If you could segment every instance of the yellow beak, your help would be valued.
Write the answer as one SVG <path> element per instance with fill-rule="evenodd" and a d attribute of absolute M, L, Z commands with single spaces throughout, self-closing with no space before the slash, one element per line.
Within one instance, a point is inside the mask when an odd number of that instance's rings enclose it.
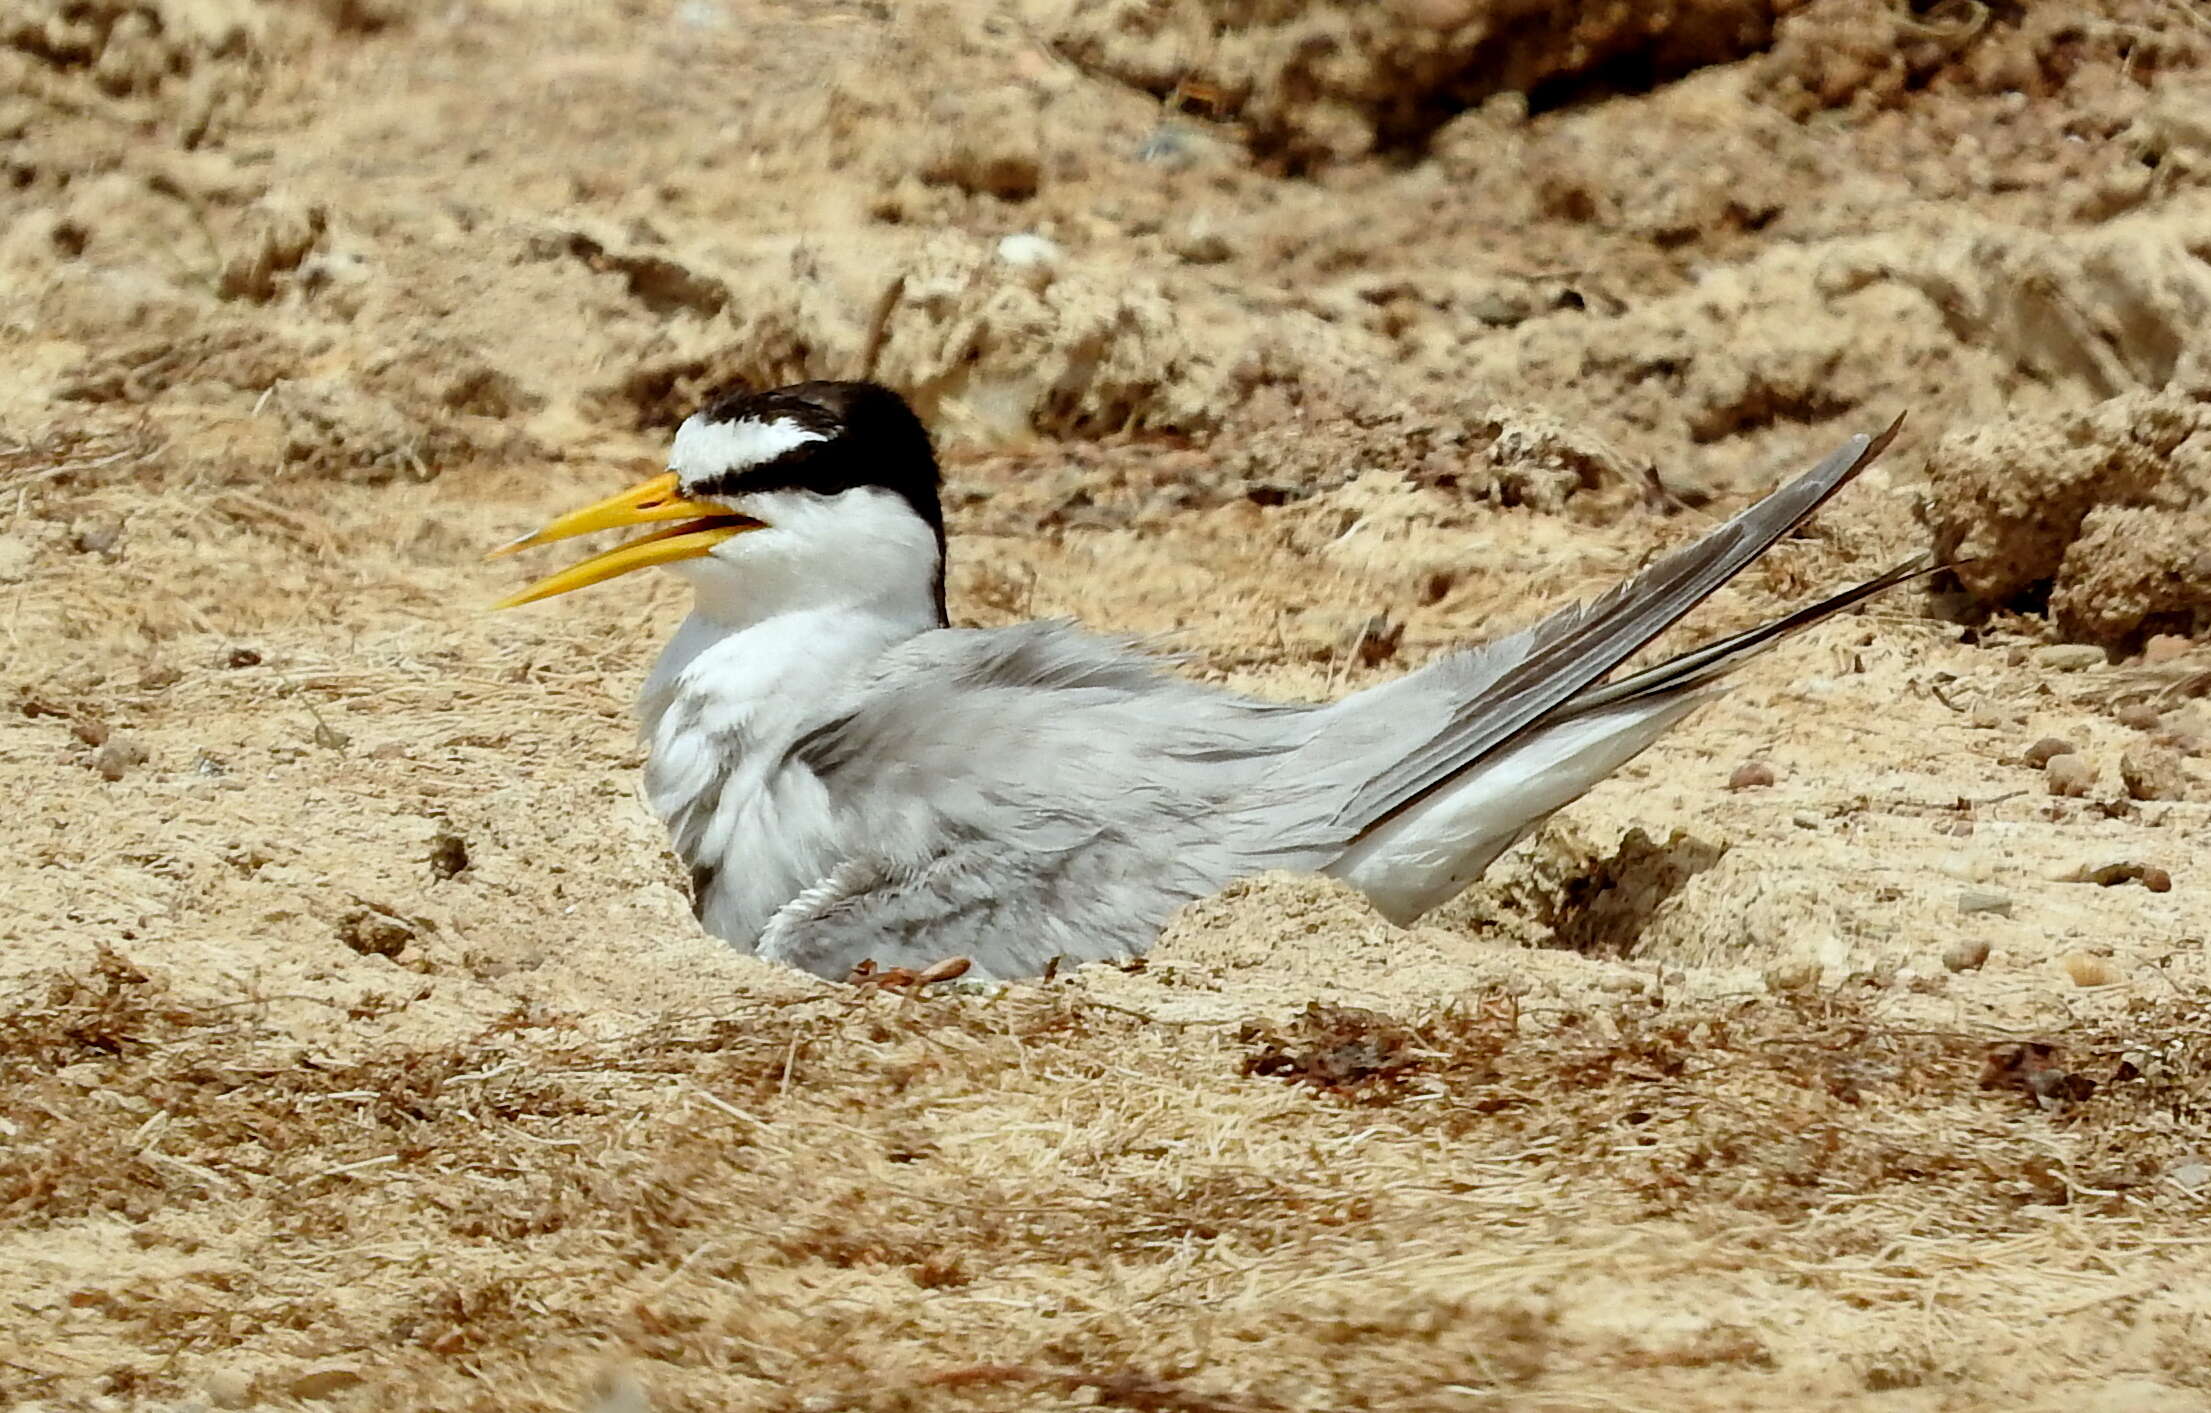
<path fill-rule="evenodd" d="M 704 556 L 723 540 L 765 526 L 762 522 L 713 503 L 682 498 L 675 472 L 669 472 L 554 520 L 541 529 L 491 551 L 486 558 L 501 557 L 529 547 L 605 530 L 663 521 L 686 521 L 635 539 L 555 573 L 499 601 L 494 607 L 502 609 L 569 592 L 645 567 Z"/>

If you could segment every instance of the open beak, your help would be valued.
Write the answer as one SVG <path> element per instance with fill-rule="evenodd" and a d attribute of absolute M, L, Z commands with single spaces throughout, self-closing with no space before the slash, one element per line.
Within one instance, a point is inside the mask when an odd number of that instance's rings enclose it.
<path fill-rule="evenodd" d="M 559 571 L 499 601 L 494 607 L 502 609 L 573 591 L 641 568 L 704 556 L 722 541 L 747 531 L 765 528 L 764 523 L 713 503 L 682 498 L 675 472 L 668 472 L 592 505 L 560 517 L 539 530 L 491 551 L 486 558 L 496 558 L 534 546 L 600 531 L 664 521 L 681 522 L 647 534 Z"/>

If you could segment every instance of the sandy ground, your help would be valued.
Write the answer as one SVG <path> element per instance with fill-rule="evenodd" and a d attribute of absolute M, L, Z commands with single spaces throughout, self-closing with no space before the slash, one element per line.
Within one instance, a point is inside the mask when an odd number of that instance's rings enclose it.
<path fill-rule="evenodd" d="M 2211 1042 L 2208 885 L 2211 416 L 2211 18 L 2190 3 L 1548 6 L 1499 0 L 1254 7 L 1198 0 L 918 5 L 772 0 L 19 0 L 0 16 L 0 586 L 7 645 L 0 981 L 0 1401 L 21 1408 L 933 1409 L 2193 1409 L 2210 1407 Z M 1414 930 L 1310 879 L 1261 879 L 1193 908 L 1143 967 L 925 997 L 813 983 L 698 937 L 657 828 L 638 805 L 628 699 L 681 605 L 675 584 L 637 581 L 503 616 L 482 607 L 526 573 L 479 551 L 633 474 L 709 386 L 850 372 L 893 284 L 880 365 L 944 433 L 961 622 L 1056 614 L 1159 636 L 1205 678 L 1287 698 L 1340 694 L 1607 583 L 1853 433 L 1911 414 L 1890 458 L 1683 631 L 1729 629 L 1930 546 L 1971 564 L 1798 641 Z"/>

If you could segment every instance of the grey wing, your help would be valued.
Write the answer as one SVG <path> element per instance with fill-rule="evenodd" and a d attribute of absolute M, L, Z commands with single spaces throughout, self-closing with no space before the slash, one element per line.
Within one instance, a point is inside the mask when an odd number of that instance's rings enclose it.
<path fill-rule="evenodd" d="M 1877 437 L 1855 436 L 1819 464 L 1693 543 L 1661 558 L 1639 574 L 1593 601 L 1564 609 L 1529 629 L 1442 660 L 1419 672 L 1335 704 L 1309 752 L 1296 758 L 1293 766 L 1315 780 L 1326 779 L 1337 806 L 1333 821 L 1354 836 L 1378 827 L 1507 746 L 1589 689 L 1797 526 L 1886 449 L 1901 427 L 1901 418 Z"/>
<path fill-rule="evenodd" d="M 1335 836 L 1294 837 L 1295 829 L 1253 829 L 1253 780 L 1310 734 L 1313 712 L 1219 693 L 1165 675 L 1157 661 L 1058 623 L 1036 623 L 1001 630 L 939 630 L 900 646 L 793 750 L 827 787 L 847 849 L 837 870 L 774 916 L 760 936 L 760 955 L 837 977 L 862 960 L 913 967 L 964 954 L 989 976 L 1034 975 L 1056 957 L 1071 963 L 1141 954 L 1178 906 L 1257 868 L 1314 864 Z"/>

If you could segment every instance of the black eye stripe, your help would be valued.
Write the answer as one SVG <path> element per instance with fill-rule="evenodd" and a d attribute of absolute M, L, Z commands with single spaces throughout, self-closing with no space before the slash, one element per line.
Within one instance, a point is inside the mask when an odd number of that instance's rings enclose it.
<path fill-rule="evenodd" d="M 701 414 L 708 423 L 756 422 L 766 426 L 779 424 L 819 433 L 823 439 L 801 443 L 769 461 L 736 470 L 699 474 L 685 481 L 686 493 L 710 499 L 781 490 L 806 490 L 827 496 L 862 487 L 880 487 L 902 497 L 926 522 L 941 532 L 938 468 L 926 429 L 895 391 L 870 383 L 817 382 L 726 396 L 710 404 Z"/>
<path fill-rule="evenodd" d="M 945 547 L 939 471 L 928 430 L 896 392 L 875 383 L 823 381 L 754 392 L 738 392 L 713 399 L 699 414 L 710 425 L 752 421 L 771 426 L 777 423 L 822 434 L 822 440 L 801 443 L 769 461 L 734 470 L 708 471 L 685 478 L 683 489 L 688 496 L 711 500 L 778 491 L 805 491 L 828 496 L 859 488 L 878 488 L 899 496 L 931 528 L 938 542 L 940 571 Z M 939 618 L 942 622 L 942 590 L 939 584 Z"/>

